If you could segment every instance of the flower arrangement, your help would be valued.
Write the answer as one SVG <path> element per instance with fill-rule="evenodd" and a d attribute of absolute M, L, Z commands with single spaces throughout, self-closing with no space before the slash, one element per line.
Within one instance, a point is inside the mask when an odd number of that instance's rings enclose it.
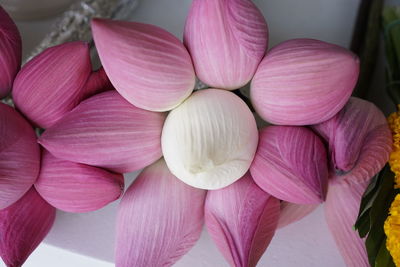
<path fill-rule="evenodd" d="M 95 19 L 91 23 L 94 41 L 103 67 L 92 72 L 88 45 L 83 42 L 71 42 L 49 48 L 21 67 L 21 42 L 17 28 L 5 11 L 0 8 L 0 74 L 0 93 L 2 98 L 10 92 L 16 109 L 4 104 L 0 105 L 0 250 L 0 255 L 7 266 L 21 266 L 51 228 L 57 209 L 69 212 L 87 212 L 97 210 L 122 196 L 117 216 L 116 263 L 118 267 L 172 265 L 196 243 L 204 224 L 219 250 L 231 266 L 255 266 L 273 238 L 276 229 L 300 219 L 324 202 L 327 222 L 346 264 L 350 266 L 368 266 L 369 258 L 364 241 L 353 228 L 359 213 L 361 199 L 372 178 L 386 163 L 392 150 L 392 134 L 385 117 L 379 109 L 370 102 L 351 96 L 359 75 L 359 61 L 356 55 L 339 46 L 312 39 L 295 39 L 284 42 L 267 51 L 268 29 L 264 16 L 250 0 L 194 0 L 186 22 L 183 42 L 159 27 L 142 23 Z M 125 193 L 122 173 L 138 170 L 145 168 Z M 272 125 L 258 129 L 253 111 Z M 250 83 L 250 100 L 243 101 L 244 96 L 237 90 Z M 207 85 L 207 89 L 195 90 L 196 77 Z M 386 229 L 394 229 L 392 221 L 388 220 Z M 397 214 L 395 202 L 390 213 Z"/>

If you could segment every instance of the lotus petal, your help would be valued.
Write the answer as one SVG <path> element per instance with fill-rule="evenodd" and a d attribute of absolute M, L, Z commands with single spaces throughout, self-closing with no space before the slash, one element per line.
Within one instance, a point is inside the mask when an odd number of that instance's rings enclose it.
<path fill-rule="evenodd" d="M 331 118 L 346 104 L 357 81 L 359 70 L 359 59 L 349 51 L 339 46 L 312 39 L 294 39 L 282 43 L 271 49 L 260 64 L 252 82 L 250 94 L 254 108 L 263 119 L 275 124 L 286 125 L 306 125 L 319 123 Z"/>
<path fill-rule="evenodd" d="M 5 10 L 0 6 L 0 74 L 0 98 L 6 96 L 10 92 L 15 77 L 20 68 L 21 62 L 22 47 L 21 38 L 17 27 Z"/>
<path fill-rule="evenodd" d="M 54 125 L 46 130 L 39 139 L 40 143 L 51 153 L 58 158 L 75 162 L 106 168 L 119 173 L 124 173 L 140 169 L 151 164 L 161 157 L 161 133 L 166 114 L 142 110 L 130 104 L 115 91 L 107 91 L 92 97 L 82 102 Z"/>
<path fill-rule="evenodd" d="M 105 72 L 103 67 L 102 67 L 97 70 L 92 72 L 89 77 L 85 85 L 83 98 L 85 99 L 89 97 L 97 94 L 102 92 L 114 89 L 112 85 Z"/>
<path fill-rule="evenodd" d="M 42 128 L 48 128 L 76 106 L 82 99 L 84 92 L 84 86 L 91 72 L 91 65 L 88 44 L 83 42 L 71 42 L 49 48 L 24 65 L 15 80 L 12 93 L 14 102 L 17 108 L 30 120 L 36 125 Z"/>
<path fill-rule="evenodd" d="M 260 131 L 260 138 L 256 155 L 250 169 L 253 178 L 258 185 L 264 190 L 279 199 L 299 204 L 316 204 L 322 202 L 325 198 L 328 175 L 327 155 L 323 144 L 319 137 L 310 130 L 304 127 L 286 126 L 269 126 Z"/>
<path fill-rule="evenodd" d="M 236 89 L 243 86 L 250 81 L 267 49 L 268 37 L 268 29 L 264 17 L 251 0 L 194 0 L 187 18 L 184 34 L 184 42 L 190 52 L 195 68 L 196 73 L 200 80 L 212 87 L 227 89 Z"/>
<path fill-rule="evenodd" d="M 352 180 L 357 183 L 361 181 L 368 180 L 380 170 L 389 159 L 389 155 L 392 149 L 392 140 L 391 133 L 384 115 L 375 105 L 367 101 L 358 98 L 352 97 L 343 109 L 331 119 L 318 125 L 314 125 L 313 129 L 326 140 L 328 144 L 334 171 L 332 176 L 342 180 Z M 350 172 L 349 176 L 345 175 Z"/>
<path fill-rule="evenodd" d="M 357 218 L 362 196 L 369 182 L 368 180 L 357 184 L 353 184 L 350 186 L 346 184 L 339 184 L 331 181 L 329 187 L 327 198 L 325 204 L 325 214 L 328 225 L 340 252 L 347 266 L 352 267 L 369 266 L 368 258 L 364 242 L 353 228 Z"/>
<path fill-rule="evenodd" d="M 120 174 L 112 173 L 102 169 L 78 163 L 62 160 L 55 157 L 45 150 L 42 151 L 41 169 L 39 177 L 35 183 L 35 187 L 39 194 L 50 204 L 58 209 L 68 212 L 74 212 L 78 213 L 98 210 L 121 196 L 123 192 L 124 184 L 123 176 Z"/>
<path fill-rule="evenodd" d="M 279 219 L 280 201 L 262 190 L 254 183 L 248 172 L 244 177 L 229 186 L 219 190 L 209 191 L 206 198 L 205 211 L 205 222 L 208 231 L 218 248 L 231 266 L 242 267 L 248 267 L 255 266 L 268 246 L 275 232 Z"/>
<path fill-rule="evenodd" d="M 4 262 L 9 267 L 20 267 L 41 242 L 50 230 L 55 219 L 55 208 L 51 206 L 45 201 L 40 196 L 33 187 L 24 195 L 24 196 L 12 205 L 7 208 L 0 211 L 0 255 Z"/>
<path fill-rule="evenodd" d="M 205 189 L 219 189 L 233 183 L 247 172 L 253 159 L 257 147 L 258 135 L 256 123 L 253 115 L 246 104 L 236 95 L 228 91 L 215 89 L 207 89 L 196 92 L 178 107 L 170 112 L 165 122 L 162 134 L 162 150 L 166 163 L 173 174 L 184 182 L 195 187 Z"/>
<path fill-rule="evenodd" d="M 93 19 L 92 24 L 93 36 L 100 59 L 107 74 L 115 88 L 126 99 L 134 105 L 140 108 L 153 111 L 166 111 L 174 108 L 190 95 L 195 86 L 195 75 L 190 56 L 181 42 L 170 33 L 154 25 L 132 22 L 115 21 L 104 19 Z"/>
<path fill-rule="evenodd" d="M 0 103 L 0 131 L 1 135 L 0 144 L 0 210 L 5 208 L 11 205 L 24 195 L 31 187 L 37 178 L 40 166 L 40 150 L 36 140 L 36 136 L 34 131 L 27 121 L 12 108 L 6 104 Z"/>
<path fill-rule="evenodd" d="M 284 201 L 282 201 L 281 204 L 280 215 L 278 224 L 278 228 L 282 228 L 288 225 L 298 221 L 302 219 L 314 211 L 319 205 L 316 204 L 312 205 L 304 205 L 292 203 Z"/>
<path fill-rule="evenodd" d="M 143 171 L 125 193 L 119 206 L 117 218 L 116 259 L 116 267 L 124 267 L 171 266 L 189 250 L 199 238 L 202 229 L 204 212 L 203 208 L 206 195 L 206 191 L 193 188 L 183 183 L 172 175 L 166 166 L 165 161 L 161 159 Z"/>

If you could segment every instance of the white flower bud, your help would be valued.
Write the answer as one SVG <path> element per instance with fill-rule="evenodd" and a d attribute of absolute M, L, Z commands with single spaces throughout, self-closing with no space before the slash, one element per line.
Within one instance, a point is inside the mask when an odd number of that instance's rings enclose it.
<path fill-rule="evenodd" d="M 258 133 L 256 123 L 253 115 L 245 103 L 233 93 L 217 89 L 208 89 L 196 92 L 178 107 L 170 112 L 165 122 L 162 134 L 162 148 L 165 160 L 171 172 L 182 181 L 194 187 L 205 189 L 218 189 L 230 185 L 244 175 L 249 168 L 256 150 L 258 141 Z"/>

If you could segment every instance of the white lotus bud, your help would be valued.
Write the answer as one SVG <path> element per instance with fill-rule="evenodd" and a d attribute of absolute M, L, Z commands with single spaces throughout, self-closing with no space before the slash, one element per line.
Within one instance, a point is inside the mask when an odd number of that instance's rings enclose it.
<path fill-rule="evenodd" d="M 208 89 L 195 92 L 182 104 L 170 112 L 165 122 L 162 134 L 162 149 L 165 160 L 171 172 L 182 181 L 194 187 L 205 189 L 219 189 L 231 184 L 244 175 L 249 168 L 254 157 L 258 141 L 258 133 L 256 123 L 253 115 L 245 103 L 237 96 L 231 92 L 217 89 Z"/>

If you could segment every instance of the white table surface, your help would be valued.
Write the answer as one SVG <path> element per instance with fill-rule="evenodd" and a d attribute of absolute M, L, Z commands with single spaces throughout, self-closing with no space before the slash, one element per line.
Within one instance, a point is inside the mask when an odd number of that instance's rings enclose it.
<path fill-rule="evenodd" d="M 115 216 L 117 203 L 114 203 L 98 211 L 86 214 L 70 214 L 58 211 L 55 225 L 45 240 L 31 256 L 24 266 L 29 267 L 72 267 L 108 267 L 113 266 L 113 255 Z M 359 0 L 256 0 L 255 3 L 259 6 L 266 18 L 269 25 L 270 35 L 270 46 L 291 38 L 305 37 L 319 39 L 348 47 L 350 40 Z M 278 231 L 268 249 L 260 261 L 258 266 L 295 267 L 337 267 L 345 266 L 325 223 L 322 206 L 303 220 Z M 155 24 L 163 27 L 181 38 L 186 14 L 190 4 L 191 0 L 141 0 L 139 6 L 132 16 L 131 20 Z M 228 266 L 204 230 L 201 238 L 194 248 L 175 265 L 181 267 Z M 51 26 L 55 19 L 48 19 L 43 21 L 27 22 L 17 22 L 23 38 L 24 48 L 24 54 L 37 44 Z M 135 175 L 127 175 L 127 184 L 131 183 Z"/>

